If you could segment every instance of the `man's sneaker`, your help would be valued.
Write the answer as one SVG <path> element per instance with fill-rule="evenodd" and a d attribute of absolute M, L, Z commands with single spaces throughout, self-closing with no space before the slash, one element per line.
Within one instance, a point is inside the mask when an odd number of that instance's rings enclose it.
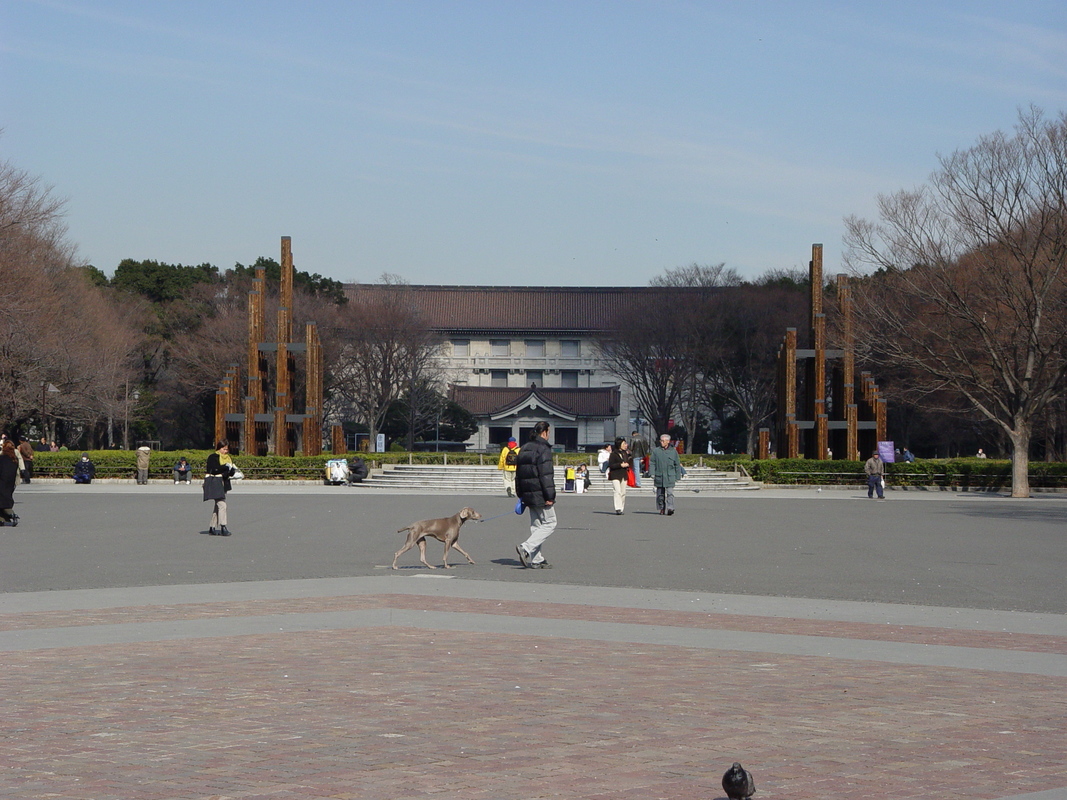
<path fill-rule="evenodd" d="M 545 569 L 551 569 L 552 565 L 546 560 L 539 562 L 534 562 L 531 564 L 532 568 Z"/>
<path fill-rule="evenodd" d="M 521 544 L 516 546 L 516 551 L 524 568 L 531 568 L 532 563 L 530 554 L 523 548 Z"/>

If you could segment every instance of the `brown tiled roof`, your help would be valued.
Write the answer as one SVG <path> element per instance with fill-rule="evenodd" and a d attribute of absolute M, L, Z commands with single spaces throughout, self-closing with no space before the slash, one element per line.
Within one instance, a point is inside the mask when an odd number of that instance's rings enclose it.
<path fill-rule="evenodd" d="M 449 388 L 449 398 L 477 417 L 498 412 L 520 403 L 533 391 L 548 404 L 581 417 L 613 417 L 618 415 L 620 403 L 620 389 L 614 386 L 594 388 L 523 388 L 479 387 L 453 383 Z"/>
<path fill-rule="evenodd" d="M 408 292 L 419 314 L 430 329 L 437 331 L 546 331 L 590 333 L 606 330 L 612 320 L 658 308 L 680 294 L 707 291 L 703 289 L 648 287 L 506 287 L 417 285 L 396 287 L 378 284 L 345 284 L 345 293 L 353 303 L 365 292 Z"/>

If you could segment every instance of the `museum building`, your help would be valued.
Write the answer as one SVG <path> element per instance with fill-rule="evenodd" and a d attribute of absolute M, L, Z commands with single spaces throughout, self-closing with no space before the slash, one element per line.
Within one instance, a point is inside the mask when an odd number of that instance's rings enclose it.
<path fill-rule="evenodd" d="M 639 428 L 649 434 L 628 386 L 605 367 L 597 341 L 613 324 L 656 310 L 661 313 L 677 289 L 650 287 L 509 287 L 349 284 L 345 292 L 355 302 L 366 292 L 406 292 L 406 300 L 426 326 L 441 338 L 440 356 L 446 395 L 475 416 L 479 429 L 467 442 L 468 450 L 491 450 L 514 436 L 521 444 L 537 421 L 546 420 L 551 423 L 550 440 L 557 449 L 584 450 Z"/>

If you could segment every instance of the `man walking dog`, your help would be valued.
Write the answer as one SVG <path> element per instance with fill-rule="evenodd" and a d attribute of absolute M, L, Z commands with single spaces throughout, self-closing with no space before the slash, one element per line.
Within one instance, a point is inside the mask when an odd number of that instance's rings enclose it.
<path fill-rule="evenodd" d="M 516 546 L 516 550 L 523 566 L 527 568 L 551 568 L 542 552 L 542 545 L 556 528 L 557 520 L 554 505 L 556 494 L 554 483 L 554 466 L 551 446 L 549 440 L 549 422 L 541 421 L 535 425 L 529 441 L 520 448 L 516 474 L 516 492 L 529 511 L 530 521 L 530 534 L 526 541 Z"/>

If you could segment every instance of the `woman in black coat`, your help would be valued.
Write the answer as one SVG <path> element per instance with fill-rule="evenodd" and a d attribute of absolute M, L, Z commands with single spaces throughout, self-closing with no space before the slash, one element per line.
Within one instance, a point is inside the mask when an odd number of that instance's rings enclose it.
<path fill-rule="evenodd" d="M 613 500 L 616 515 L 622 515 L 624 512 L 629 473 L 632 463 L 631 455 L 628 449 L 628 444 L 626 438 L 617 438 L 608 460 L 608 477 L 613 487 Z"/>
<path fill-rule="evenodd" d="M 229 453 L 228 442 L 219 441 L 215 452 L 208 457 L 206 464 L 206 475 L 204 483 L 204 500 L 214 500 L 214 505 L 209 530 L 210 535 L 230 536 L 231 534 L 227 526 L 227 511 L 226 494 L 232 488 L 230 478 L 236 471 Z"/>
<path fill-rule="evenodd" d="M 13 513 L 13 495 L 18 477 L 18 462 L 14 446 L 9 440 L 5 440 L 0 455 L 0 526 L 9 524 L 13 527 L 17 526 L 19 519 L 18 515 Z"/>

